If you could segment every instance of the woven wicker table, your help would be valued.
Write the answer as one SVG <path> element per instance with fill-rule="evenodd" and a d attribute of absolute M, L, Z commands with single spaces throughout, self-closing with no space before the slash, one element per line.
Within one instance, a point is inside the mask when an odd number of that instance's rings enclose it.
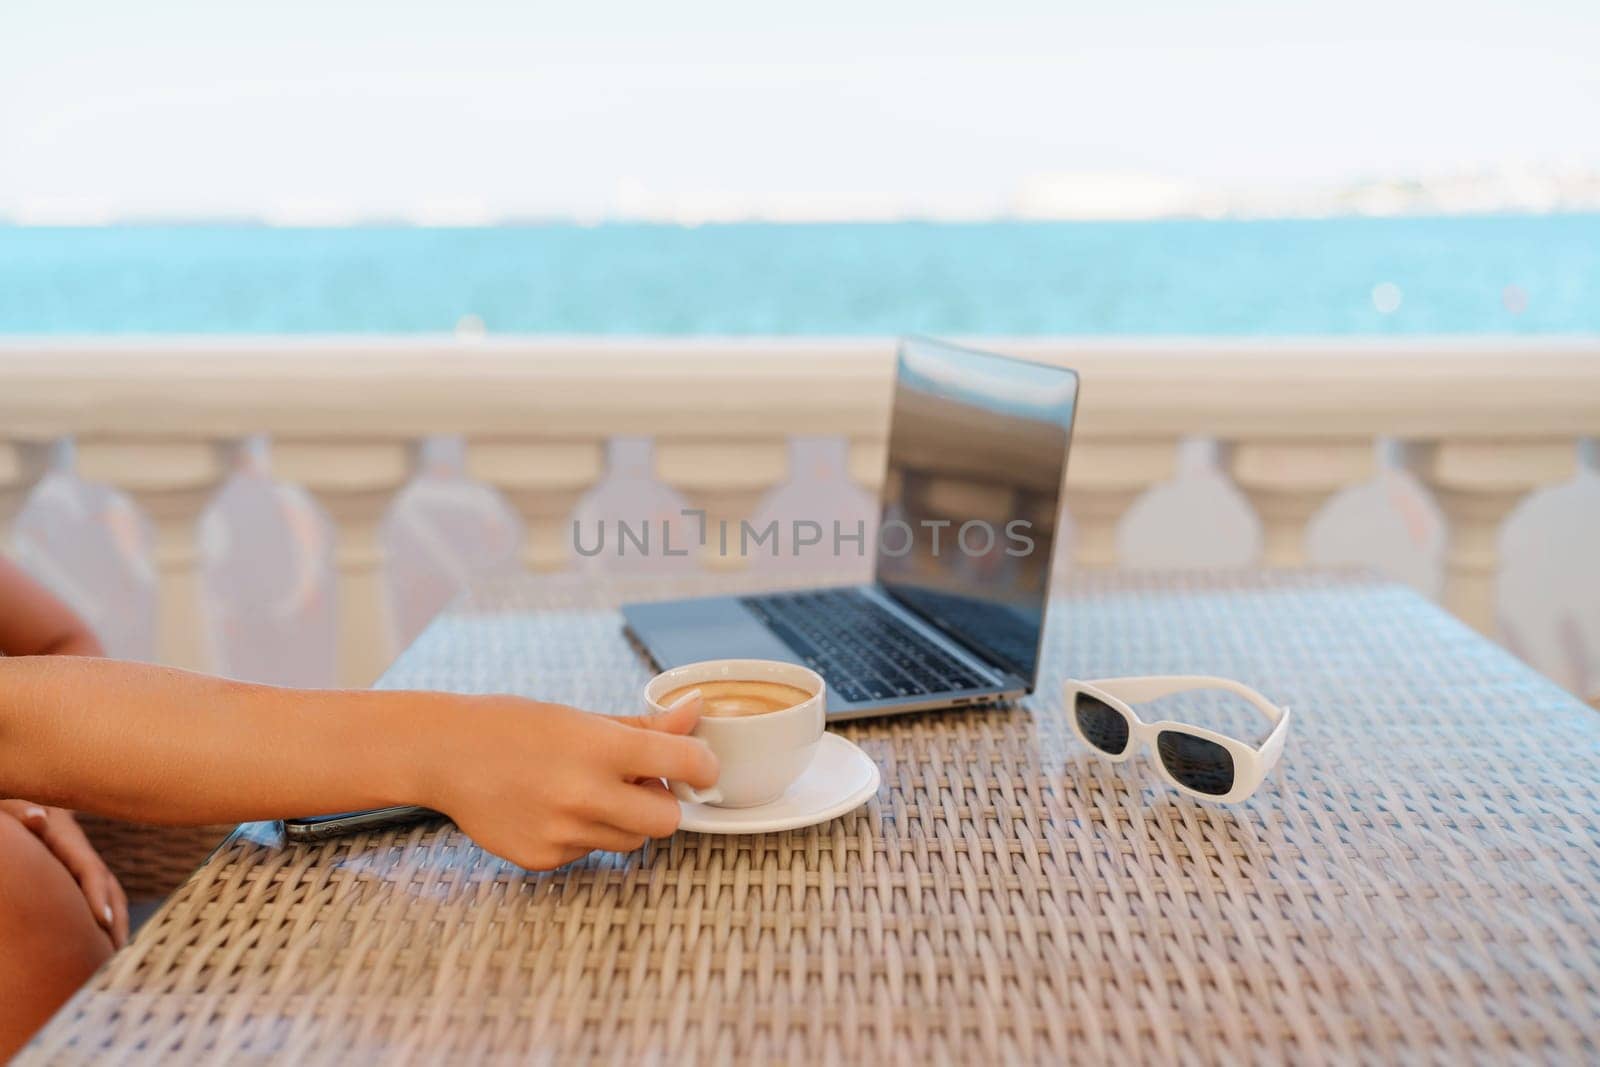
<path fill-rule="evenodd" d="M 838 727 L 881 763 L 884 784 L 868 806 L 822 827 L 740 839 L 682 834 L 633 855 L 600 854 L 554 873 L 525 873 L 483 853 L 446 823 L 408 828 L 304 847 L 288 846 L 270 823 L 243 826 L 27 1049 L 23 1062 L 279 1060 L 293 1062 L 860 1062 L 1143 1061 L 1595 1060 L 1600 1048 L 1600 716 L 1408 591 L 1358 578 L 1293 574 L 1076 578 L 1056 604 L 1042 689 L 1018 708 L 904 717 Z M 1077 745 L 1058 707 L 1063 677 L 1199 671 L 1240 677 L 1296 710 L 1284 762 L 1250 803 L 1230 810 L 1168 792 L 1142 760 L 1110 768 Z M 530 581 L 478 591 L 431 627 L 386 676 L 384 685 L 513 691 L 631 714 L 647 670 L 621 637 L 612 602 L 639 588 L 588 589 L 571 580 Z M 1233 712 L 1197 702 L 1185 710 L 1203 718 Z"/>

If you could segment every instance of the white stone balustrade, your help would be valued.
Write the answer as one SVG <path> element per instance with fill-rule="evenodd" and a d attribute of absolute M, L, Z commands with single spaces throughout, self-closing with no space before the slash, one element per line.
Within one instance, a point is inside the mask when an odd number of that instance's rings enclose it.
<path fill-rule="evenodd" d="M 448 341 L 12 342 L 0 345 L 0 534 L 45 468 L 51 441 L 77 439 L 79 475 L 126 491 L 154 524 L 161 658 L 190 667 L 211 663 L 196 603 L 195 522 L 229 470 L 230 444 L 256 432 L 271 437 L 273 477 L 309 490 L 335 525 L 342 680 L 367 685 L 394 652 L 383 592 L 381 519 L 415 469 L 415 444 L 432 433 L 463 436 L 469 476 L 500 491 L 526 525 L 525 564 L 546 571 L 571 565 L 570 518 L 579 499 L 605 475 L 606 441 L 623 435 L 652 439 L 656 477 L 708 512 L 714 567 L 716 522 L 749 517 L 765 493 L 789 478 L 788 439 L 799 434 L 847 440 L 849 476 L 871 490 L 881 480 L 892 372 L 893 341 L 657 340 L 490 340 L 465 345 Z M 1373 478 L 1379 437 L 1403 441 L 1408 465 L 1432 494 L 1447 522 L 1445 601 L 1475 627 L 1493 627 L 1497 532 L 1511 510 L 1533 490 L 1571 476 L 1579 440 L 1600 436 L 1600 343 L 1551 341 L 1119 342 L 989 339 L 978 345 L 1077 367 L 1084 384 L 1067 494 L 1079 565 L 1116 564 L 1119 526 L 1140 495 L 1173 476 L 1177 443 L 1192 436 L 1220 441 L 1221 467 L 1247 498 L 1261 523 L 1265 564 L 1304 563 L 1306 526 L 1335 494 Z"/>

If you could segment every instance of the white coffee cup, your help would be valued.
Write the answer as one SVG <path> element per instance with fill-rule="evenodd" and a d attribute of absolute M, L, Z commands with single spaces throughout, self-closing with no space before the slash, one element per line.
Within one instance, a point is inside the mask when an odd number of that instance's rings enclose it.
<path fill-rule="evenodd" d="M 787 709 L 739 717 L 702 717 L 692 734 L 710 747 L 720 762 L 718 783 L 706 790 L 698 790 L 680 782 L 669 783 L 674 795 L 686 802 L 733 808 L 750 807 L 775 801 L 810 765 L 824 732 L 826 699 L 825 681 L 816 672 L 792 663 L 754 659 L 724 659 L 696 663 L 674 668 L 657 675 L 644 687 L 644 701 L 649 714 L 666 710 L 662 697 L 685 687 L 718 680 L 767 681 L 793 686 L 812 695 Z"/>

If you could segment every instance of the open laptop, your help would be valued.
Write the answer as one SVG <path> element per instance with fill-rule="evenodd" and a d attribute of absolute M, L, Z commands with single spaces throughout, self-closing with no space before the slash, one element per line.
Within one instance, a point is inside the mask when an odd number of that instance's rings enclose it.
<path fill-rule="evenodd" d="M 900 344 L 878 539 L 864 548 L 875 553 L 874 581 L 866 585 L 625 605 L 623 612 L 628 632 L 660 669 L 711 659 L 756 657 L 806 664 L 827 679 L 831 720 L 986 702 L 1019 696 L 1034 689 L 1078 385 L 1074 371 L 910 338 Z M 833 544 L 856 552 L 851 530 Z"/>

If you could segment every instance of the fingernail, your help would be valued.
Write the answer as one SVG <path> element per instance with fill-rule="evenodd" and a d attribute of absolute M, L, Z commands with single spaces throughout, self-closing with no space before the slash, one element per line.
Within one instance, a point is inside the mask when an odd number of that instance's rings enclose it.
<path fill-rule="evenodd" d="M 669 712 L 687 705 L 692 701 L 700 699 L 702 695 L 700 689 L 693 689 L 681 696 L 666 708 Z"/>
<path fill-rule="evenodd" d="M 110 904 L 103 905 L 102 916 L 103 925 L 108 928 L 112 927 L 114 923 L 113 909 Z"/>
<path fill-rule="evenodd" d="M 24 820 L 41 821 L 39 822 L 47 821 L 48 816 L 44 808 L 36 806 L 32 806 L 25 809 L 24 816 Z"/>

